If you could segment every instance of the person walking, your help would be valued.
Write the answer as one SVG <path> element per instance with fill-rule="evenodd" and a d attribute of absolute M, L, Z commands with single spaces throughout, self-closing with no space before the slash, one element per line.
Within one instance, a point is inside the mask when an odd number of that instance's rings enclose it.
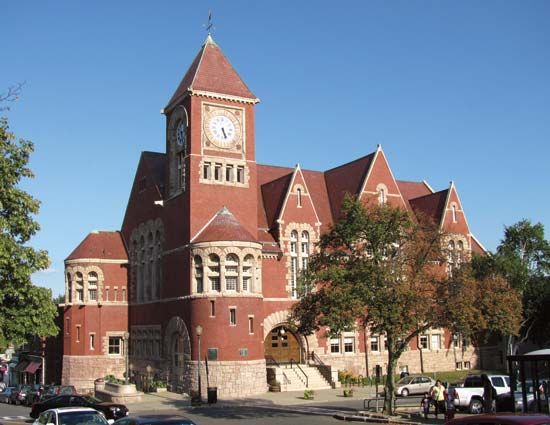
<path fill-rule="evenodd" d="M 437 418 L 440 411 L 443 415 L 445 412 L 445 388 L 442 384 L 440 380 L 437 380 L 435 385 L 431 388 L 431 396 L 435 406 L 435 418 Z"/>

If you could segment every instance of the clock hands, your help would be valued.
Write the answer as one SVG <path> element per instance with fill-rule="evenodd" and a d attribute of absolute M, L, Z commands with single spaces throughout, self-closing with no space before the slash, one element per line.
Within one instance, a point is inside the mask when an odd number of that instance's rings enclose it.
<path fill-rule="evenodd" d="M 225 139 L 227 139 L 227 136 L 223 127 L 221 127 L 222 132 Z"/>

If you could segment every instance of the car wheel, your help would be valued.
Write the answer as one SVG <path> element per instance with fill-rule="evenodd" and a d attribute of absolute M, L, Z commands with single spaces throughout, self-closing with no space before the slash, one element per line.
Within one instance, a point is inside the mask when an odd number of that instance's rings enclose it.
<path fill-rule="evenodd" d="M 404 397 L 407 397 L 409 394 L 409 390 L 406 388 L 405 388 L 401 391 L 401 395 Z"/>
<path fill-rule="evenodd" d="M 482 413 L 483 407 L 481 400 L 477 399 L 472 399 L 469 406 L 469 412 L 472 414 L 478 414 Z"/>

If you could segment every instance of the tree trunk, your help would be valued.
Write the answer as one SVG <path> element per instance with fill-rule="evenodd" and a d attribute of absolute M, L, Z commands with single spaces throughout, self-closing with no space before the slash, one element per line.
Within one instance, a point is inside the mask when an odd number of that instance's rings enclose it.
<path fill-rule="evenodd" d="M 394 350 L 395 350 L 393 342 L 388 335 L 388 358 L 387 375 L 385 387 L 384 412 L 389 415 L 394 415 L 395 386 L 395 381 L 394 383 L 397 361 L 399 357 L 395 355 Z"/>

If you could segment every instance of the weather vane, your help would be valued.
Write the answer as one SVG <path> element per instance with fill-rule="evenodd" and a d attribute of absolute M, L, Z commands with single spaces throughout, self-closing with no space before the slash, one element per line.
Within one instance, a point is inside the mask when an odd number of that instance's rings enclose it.
<path fill-rule="evenodd" d="M 209 11 L 208 20 L 207 24 L 206 24 L 203 25 L 210 36 L 211 32 L 216 28 L 213 26 L 212 17 L 212 13 L 213 12 Z"/>

